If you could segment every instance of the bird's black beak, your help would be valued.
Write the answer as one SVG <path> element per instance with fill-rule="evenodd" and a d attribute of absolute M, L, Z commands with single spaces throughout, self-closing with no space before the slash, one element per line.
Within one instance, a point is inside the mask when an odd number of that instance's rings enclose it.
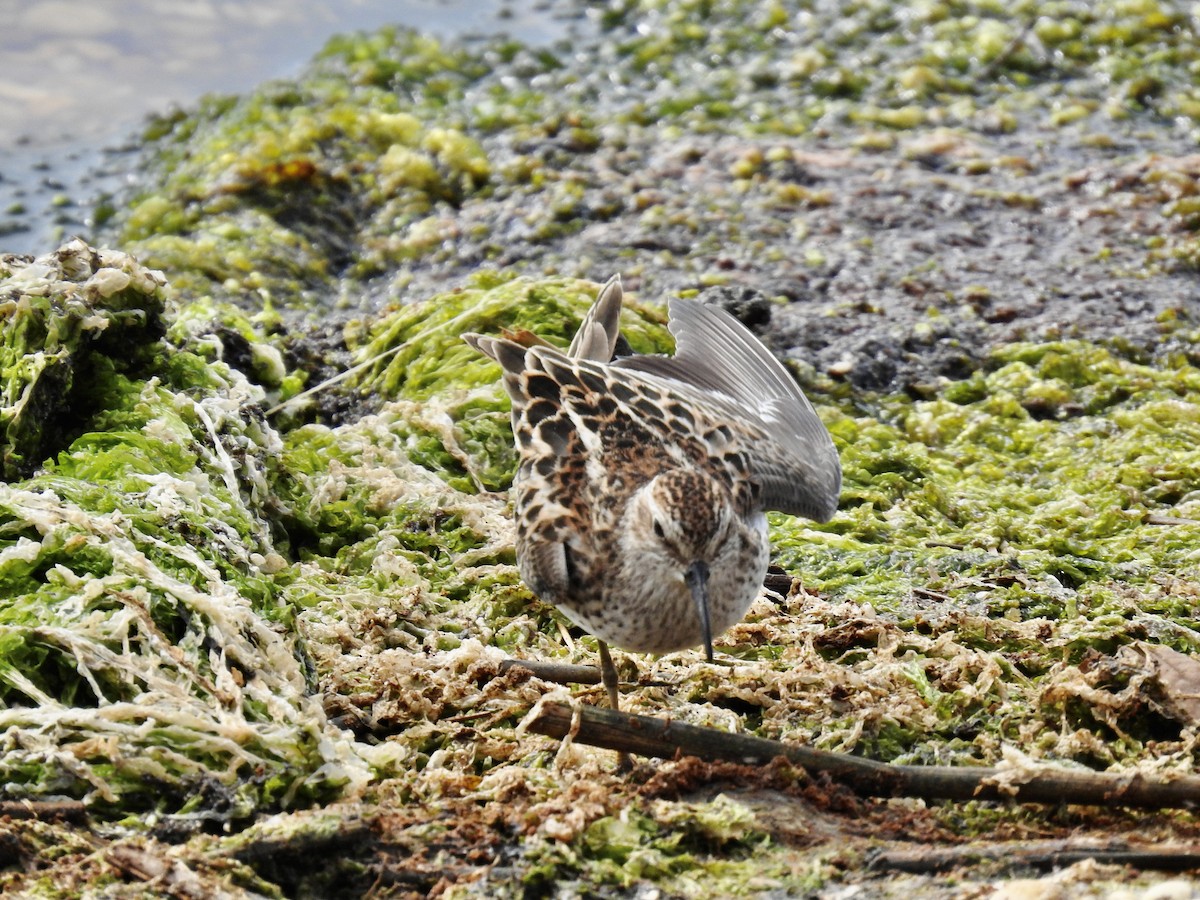
<path fill-rule="evenodd" d="M 708 661 L 712 662 L 714 658 L 713 653 L 708 589 L 709 569 L 706 563 L 697 560 L 689 566 L 685 574 L 685 580 L 693 596 L 702 630 L 703 641 Z"/>

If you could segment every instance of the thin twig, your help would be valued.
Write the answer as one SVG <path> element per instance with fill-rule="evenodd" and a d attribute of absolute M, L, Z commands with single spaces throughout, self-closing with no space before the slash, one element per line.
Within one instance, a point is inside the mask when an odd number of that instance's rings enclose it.
<path fill-rule="evenodd" d="M 1184 526 L 1200 524 L 1200 520 L 1149 513 L 1144 518 L 1144 524 L 1166 526 Z"/>
<path fill-rule="evenodd" d="M 976 76 L 976 81 L 984 81 L 991 78 L 1001 66 L 1006 64 L 1011 56 L 1024 46 L 1036 22 L 1036 17 L 1028 17 L 1022 28 L 995 57 L 985 64 Z"/>
<path fill-rule="evenodd" d="M 506 659 L 501 661 L 498 668 L 500 673 L 504 673 L 513 668 L 524 668 L 543 680 L 563 684 L 597 684 L 601 682 L 600 671 L 596 666 L 518 659 Z"/>
<path fill-rule="evenodd" d="M 925 588 L 914 587 L 911 592 L 915 597 L 942 602 L 953 602 L 953 598 L 948 595 Z"/>
<path fill-rule="evenodd" d="M 266 411 L 265 415 L 270 417 L 292 404 L 297 403 L 325 390 L 358 373 L 396 354 L 407 346 L 409 342 L 404 342 L 358 363 L 303 391 L 277 404 Z"/>
<path fill-rule="evenodd" d="M 1015 769 L 897 765 L 655 718 L 582 706 L 575 742 L 651 757 L 672 758 L 681 755 L 759 766 L 780 756 L 805 768 L 811 774 L 823 774 L 863 796 L 959 800 L 1007 800 L 1038 803 L 1163 808 L 1200 806 L 1200 776 L 1180 776 L 1170 781 L 1151 781 L 1138 774 L 1111 774 L 1046 766 Z M 539 705 L 536 716 L 525 724 L 528 730 L 561 739 L 571 727 L 572 706 L 549 702 Z"/>
<path fill-rule="evenodd" d="M 1200 869 L 1200 845 L 1185 845 L 1135 849 L 1124 843 L 1088 847 L 1075 840 L 1029 843 L 1007 842 L 995 844 L 904 850 L 883 850 L 869 859 L 869 868 L 876 870 L 895 870 L 919 874 L 927 874 L 986 863 L 999 863 L 1005 870 L 1025 868 L 1042 869 L 1062 868 L 1085 860 L 1092 860 L 1101 864 L 1130 866 L 1141 870 L 1182 871 Z"/>
<path fill-rule="evenodd" d="M 79 801 L 62 800 L 52 801 L 13 800 L 11 801 L 0 801 L 0 818 L 9 819 L 64 820 L 78 823 L 87 817 L 87 806 Z"/>
<path fill-rule="evenodd" d="M 153 853 L 131 845 L 116 845 L 106 852 L 104 859 L 127 876 L 135 878 L 152 886 L 163 895 L 184 900 L 231 900 L 235 895 L 220 889 L 210 881 L 200 877 L 182 861 Z"/>

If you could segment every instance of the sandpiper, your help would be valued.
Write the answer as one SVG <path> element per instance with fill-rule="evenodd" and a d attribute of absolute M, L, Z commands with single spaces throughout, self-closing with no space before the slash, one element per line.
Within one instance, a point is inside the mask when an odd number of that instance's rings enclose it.
<path fill-rule="evenodd" d="M 622 290 L 618 275 L 603 287 L 566 352 L 545 344 L 468 334 L 463 339 L 501 365 L 521 461 L 514 481 L 518 566 L 530 590 L 598 639 L 603 683 L 613 709 L 619 709 L 617 677 L 607 644 L 631 651 L 662 653 L 703 645 L 711 662 L 713 638 L 741 619 L 761 588 L 768 563 L 767 509 L 828 521 L 836 510 L 841 481 L 840 463 L 830 435 L 787 370 L 740 321 L 717 307 L 680 299 L 669 301 L 669 329 L 677 341 L 674 356 L 613 356 L 618 340 Z"/>

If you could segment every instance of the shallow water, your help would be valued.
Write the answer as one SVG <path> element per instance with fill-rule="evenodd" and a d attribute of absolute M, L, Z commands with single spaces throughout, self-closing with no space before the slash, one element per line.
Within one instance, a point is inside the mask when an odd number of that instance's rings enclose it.
<path fill-rule="evenodd" d="M 536 5 L 509 6 L 500 0 L 258 0 L 251 4 L 230 0 L 204 0 L 182 4 L 160 0 L 107 0 L 102 4 L 72 0 L 0 0 L 0 145 L 0 252 L 40 253 L 52 249 L 63 236 L 88 230 L 89 200 L 98 194 L 118 190 L 127 176 L 121 148 L 130 146 L 146 116 L 192 102 L 204 93 L 246 91 L 267 79 L 294 74 L 333 34 L 399 23 L 444 36 L 508 32 L 534 43 L 559 37 L 565 26 Z"/>

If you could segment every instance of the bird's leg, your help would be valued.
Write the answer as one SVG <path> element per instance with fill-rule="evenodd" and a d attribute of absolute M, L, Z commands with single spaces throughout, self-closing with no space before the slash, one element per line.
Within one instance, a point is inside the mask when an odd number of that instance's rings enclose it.
<path fill-rule="evenodd" d="M 618 677 L 606 642 L 597 640 L 601 665 L 601 680 L 603 685 L 607 690 L 610 706 L 615 711 L 619 711 Z"/>
<path fill-rule="evenodd" d="M 597 639 L 599 653 L 601 665 L 601 681 L 607 691 L 611 709 L 619 712 L 618 676 L 610 654 L 606 642 Z M 632 761 L 629 755 L 623 751 L 617 751 L 618 761 L 617 768 L 619 772 L 625 772 L 632 769 Z"/>

